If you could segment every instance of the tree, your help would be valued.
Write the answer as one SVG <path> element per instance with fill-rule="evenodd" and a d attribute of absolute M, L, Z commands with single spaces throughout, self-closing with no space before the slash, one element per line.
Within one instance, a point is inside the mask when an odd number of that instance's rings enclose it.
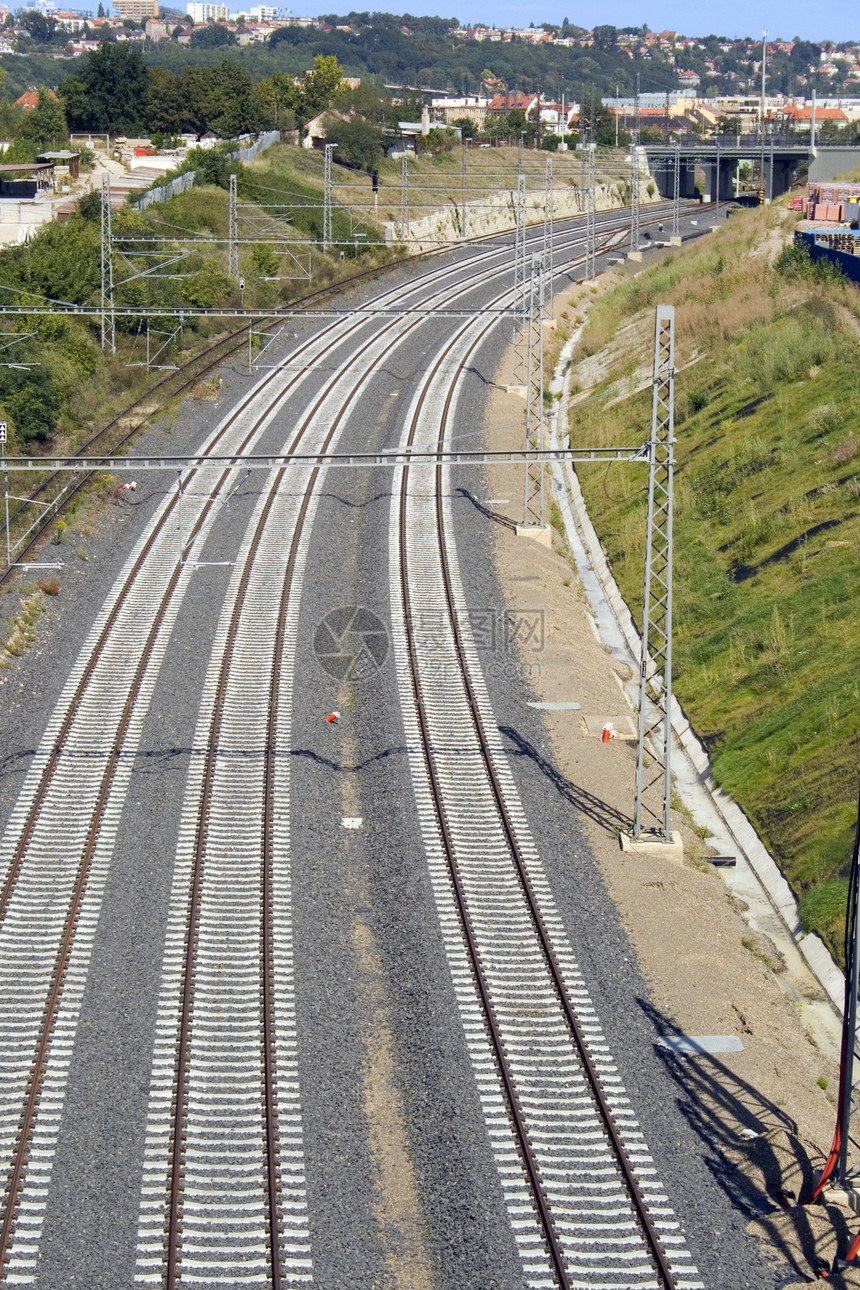
<path fill-rule="evenodd" d="M 237 44 L 237 38 L 234 32 L 219 23 L 213 22 L 203 26 L 199 27 L 192 32 L 189 43 L 189 48 L 217 48 Z"/>
<path fill-rule="evenodd" d="M 210 111 L 208 126 L 223 138 L 234 138 L 241 134 L 258 132 L 265 122 L 265 108 L 255 89 L 250 73 L 238 63 L 225 59 L 215 68 L 211 70 L 214 75 L 209 103 Z"/>
<path fill-rule="evenodd" d="M 468 117 L 460 117 L 452 122 L 453 127 L 460 130 L 462 138 L 467 139 L 473 138 L 476 132 L 476 126 L 474 121 Z"/>
<path fill-rule="evenodd" d="M 62 103 L 53 93 L 40 90 L 36 107 L 28 114 L 26 122 L 28 137 L 42 147 L 68 140 L 68 128 Z"/>
<path fill-rule="evenodd" d="M 100 2 L 98 6 L 97 15 L 98 18 L 102 18 L 106 17 L 104 7 L 100 0 Z"/>
<path fill-rule="evenodd" d="M 336 159 L 349 167 L 369 172 L 377 168 L 384 156 L 384 136 L 381 130 L 359 116 L 351 120 L 341 120 L 334 118 L 328 120 L 325 138 L 326 143 L 336 143 Z"/>
<path fill-rule="evenodd" d="M 101 44 L 98 49 L 85 55 L 77 76 L 65 78 L 58 91 L 65 108 L 67 118 L 72 128 L 114 133 L 131 133 L 141 127 L 145 110 L 148 82 L 140 48 L 125 42 L 115 44 Z"/>
<path fill-rule="evenodd" d="M 312 69 L 294 81 L 288 95 L 289 99 L 287 106 L 294 110 L 301 121 L 305 121 L 333 104 L 343 90 L 343 75 L 336 56 L 316 55 Z"/>
<path fill-rule="evenodd" d="M 256 83 L 255 89 L 267 117 L 267 123 L 279 130 L 295 130 L 296 120 L 294 111 L 287 107 L 295 77 L 277 70 L 271 76 Z"/>
<path fill-rule="evenodd" d="M 26 370 L 5 368 L 0 369 L 0 404 L 6 417 L 11 423 L 19 443 L 23 445 L 35 440 L 43 443 L 49 441 L 56 429 L 60 402 L 52 377 L 44 368 L 37 366 Z"/>
<path fill-rule="evenodd" d="M 155 66 L 150 69 L 146 105 L 146 123 L 150 132 L 175 134 L 191 129 L 187 77 L 177 75 L 163 67 Z"/>
<path fill-rule="evenodd" d="M 36 11 L 27 11 L 20 17 L 20 25 L 24 27 L 35 43 L 42 44 L 47 44 L 51 42 L 57 29 L 57 24 L 55 19 L 46 16 Z"/>
<path fill-rule="evenodd" d="M 617 29 L 612 25 L 606 24 L 593 27 L 593 38 L 595 47 L 604 52 L 614 52 L 617 48 Z"/>

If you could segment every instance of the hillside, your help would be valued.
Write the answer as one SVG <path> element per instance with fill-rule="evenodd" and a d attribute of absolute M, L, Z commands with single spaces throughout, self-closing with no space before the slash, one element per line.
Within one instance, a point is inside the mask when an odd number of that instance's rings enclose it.
<path fill-rule="evenodd" d="M 855 427 L 860 385 L 860 297 L 854 288 L 812 267 L 790 249 L 794 216 L 774 206 L 737 215 L 717 232 L 619 286 L 596 303 L 574 357 L 571 440 L 578 445 L 635 443 L 646 438 L 650 421 L 650 370 L 655 302 L 676 306 L 675 693 L 710 752 L 715 778 L 746 810 L 799 896 L 804 926 L 818 931 L 841 959 L 849 861 L 856 813 L 860 734 L 860 443 Z M 589 509 L 634 616 L 640 615 L 647 491 L 643 475 L 615 466 L 580 470 Z"/>

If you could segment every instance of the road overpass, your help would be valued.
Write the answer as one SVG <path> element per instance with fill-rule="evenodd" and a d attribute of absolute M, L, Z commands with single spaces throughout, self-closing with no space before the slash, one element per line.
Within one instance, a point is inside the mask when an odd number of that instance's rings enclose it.
<path fill-rule="evenodd" d="M 705 175 L 704 201 L 731 200 L 735 195 L 733 179 L 740 161 L 751 161 L 760 163 L 764 179 L 763 188 L 766 202 L 785 193 L 796 180 L 800 163 L 808 163 L 809 179 L 824 182 L 860 165 L 860 146 L 811 146 L 809 139 L 768 135 L 729 135 L 703 141 L 651 144 L 643 147 L 650 171 L 662 195 L 670 198 L 674 195 L 675 167 L 679 166 L 679 191 L 682 198 L 695 197 L 695 174 L 697 166 Z"/>

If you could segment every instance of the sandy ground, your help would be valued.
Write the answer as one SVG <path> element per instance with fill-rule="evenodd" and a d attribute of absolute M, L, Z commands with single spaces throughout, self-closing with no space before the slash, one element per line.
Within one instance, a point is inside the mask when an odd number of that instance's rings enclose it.
<path fill-rule="evenodd" d="M 619 684 L 617 664 L 602 645 L 564 541 L 553 531 L 553 550 L 514 532 L 509 522 L 522 520 L 522 473 L 514 467 L 489 467 L 490 496 L 512 500 L 492 507 L 501 522 L 495 526 L 497 567 L 509 605 L 519 604 L 527 581 L 529 605 L 545 611 L 546 633 L 542 653 L 524 659 L 541 699 L 580 702 L 581 710 L 543 713 L 560 771 L 577 786 L 584 821 L 605 880 L 650 987 L 655 1007 L 685 1035 L 731 1035 L 740 1037 L 744 1051 L 681 1060 L 681 1078 L 700 1112 L 704 1131 L 719 1144 L 734 1171 L 732 1189 L 765 1243 L 798 1270 L 797 1287 L 813 1280 L 816 1263 L 843 1254 L 860 1221 L 843 1208 L 817 1206 L 786 1213 L 776 1201 L 782 1188 L 797 1194 L 819 1171 L 834 1136 L 838 1074 L 836 1064 L 816 1048 L 797 1004 L 779 986 L 780 953 L 768 939 L 745 924 L 743 902 L 733 898 L 718 873 L 705 860 L 705 847 L 688 821 L 679 815 L 673 824 L 684 835 L 685 857 L 682 865 L 657 856 L 631 858 L 620 850 L 619 831 L 629 831 L 634 792 L 635 740 L 601 741 L 603 725 L 610 721 L 620 734 L 635 732 L 635 719 Z M 499 367 L 488 411 L 488 447 L 514 447 L 522 443 L 524 401 L 501 388 L 511 379 L 509 356 Z M 556 302 L 556 312 L 581 313 L 590 294 L 580 285 Z M 860 1288 L 860 1266 L 836 1283 Z"/>

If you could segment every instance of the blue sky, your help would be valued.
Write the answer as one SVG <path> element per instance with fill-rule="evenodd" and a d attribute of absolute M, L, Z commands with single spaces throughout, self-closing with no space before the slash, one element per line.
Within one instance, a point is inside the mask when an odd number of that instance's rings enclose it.
<path fill-rule="evenodd" d="M 755 6 L 741 0 L 724 0 L 718 5 L 683 4 L 680 0 L 619 0 L 611 5 L 589 0 L 581 7 L 571 0 L 551 0 L 544 6 L 489 0 L 468 0 L 468 7 L 457 0 L 440 0 L 438 7 L 408 5 L 402 11 L 432 13 L 445 17 L 455 14 L 463 22 L 482 22 L 498 26 L 538 25 L 543 21 L 561 23 L 566 16 L 572 22 L 587 28 L 605 22 L 619 27 L 648 25 L 654 31 L 670 29 L 689 35 L 715 34 L 736 37 L 748 36 L 760 40 L 762 30 L 767 30 L 769 39 L 798 37 L 808 40 L 860 40 L 860 9 L 842 0 L 827 4 L 820 10 L 806 0 L 767 0 Z M 341 9 L 334 5 L 334 12 L 346 12 L 359 6 L 351 3 Z M 400 11 L 388 6 L 376 5 L 382 11 Z"/>

